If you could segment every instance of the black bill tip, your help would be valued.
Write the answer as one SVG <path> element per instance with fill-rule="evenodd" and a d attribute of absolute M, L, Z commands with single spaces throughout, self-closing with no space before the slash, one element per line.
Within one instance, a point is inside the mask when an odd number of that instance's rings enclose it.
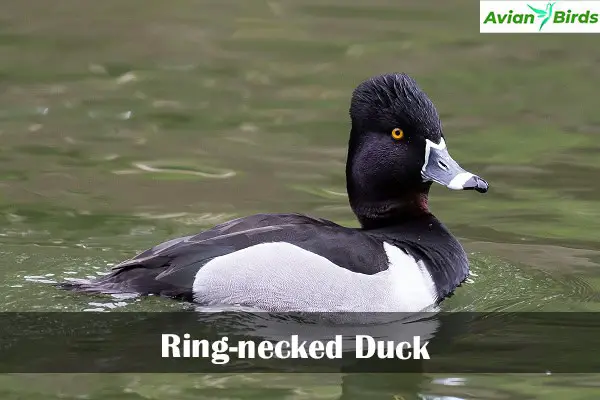
<path fill-rule="evenodd" d="M 480 193 L 486 193 L 488 190 L 489 186 L 487 182 L 483 179 L 477 176 L 473 176 L 467 180 L 463 186 L 464 190 L 475 190 Z"/>

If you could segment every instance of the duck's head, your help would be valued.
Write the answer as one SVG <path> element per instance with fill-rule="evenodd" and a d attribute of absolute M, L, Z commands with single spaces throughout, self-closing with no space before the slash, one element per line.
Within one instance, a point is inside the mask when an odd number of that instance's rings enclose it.
<path fill-rule="evenodd" d="M 478 176 L 464 170 L 449 154 L 444 137 L 441 121 L 434 105 L 413 79 L 405 74 L 387 74 L 372 78 L 360 84 L 353 93 L 350 109 L 352 123 L 346 171 L 348 192 L 351 206 L 364 228 L 381 226 L 429 213 L 427 202 L 429 189 L 433 181 L 455 190 L 474 190 L 484 194 L 488 189 L 488 183 Z"/>

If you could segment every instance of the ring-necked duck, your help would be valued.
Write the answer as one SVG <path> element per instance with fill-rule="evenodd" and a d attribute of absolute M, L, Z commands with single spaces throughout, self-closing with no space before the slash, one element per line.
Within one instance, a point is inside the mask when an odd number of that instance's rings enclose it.
<path fill-rule="evenodd" d="M 351 128 L 346 169 L 348 197 L 362 228 L 347 228 L 326 220 L 298 214 L 259 214 L 227 222 L 193 236 L 172 239 L 115 266 L 109 274 L 94 281 L 62 284 L 65 289 L 105 293 L 130 292 L 159 295 L 192 301 L 205 305 L 240 305 L 272 311 L 420 311 L 438 303 L 450 294 L 467 278 L 469 271 L 468 259 L 461 245 L 428 210 L 428 194 L 432 181 L 456 190 L 473 189 L 484 194 L 489 186 L 483 179 L 464 170 L 449 156 L 436 107 L 411 77 L 404 74 L 386 74 L 369 79 L 355 88 L 350 105 Z"/>

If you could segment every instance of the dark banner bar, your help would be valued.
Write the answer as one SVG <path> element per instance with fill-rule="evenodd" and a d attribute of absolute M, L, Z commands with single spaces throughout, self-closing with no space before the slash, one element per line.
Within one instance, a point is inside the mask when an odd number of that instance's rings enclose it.
<path fill-rule="evenodd" d="M 0 373 L 71 372 L 393 372 L 451 372 L 574 373 L 600 372 L 600 313 L 488 313 L 359 314 L 353 313 L 325 314 L 275 314 L 242 312 L 208 313 L 190 311 L 173 313 L 0 313 Z"/>

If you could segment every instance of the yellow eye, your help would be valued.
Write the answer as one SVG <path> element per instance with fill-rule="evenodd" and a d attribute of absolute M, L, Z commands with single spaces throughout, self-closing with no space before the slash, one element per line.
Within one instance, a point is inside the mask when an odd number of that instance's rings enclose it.
<path fill-rule="evenodd" d="M 394 128 L 391 134 L 393 138 L 397 140 L 401 140 L 404 136 L 404 134 L 403 130 L 399 128 Z"/>

